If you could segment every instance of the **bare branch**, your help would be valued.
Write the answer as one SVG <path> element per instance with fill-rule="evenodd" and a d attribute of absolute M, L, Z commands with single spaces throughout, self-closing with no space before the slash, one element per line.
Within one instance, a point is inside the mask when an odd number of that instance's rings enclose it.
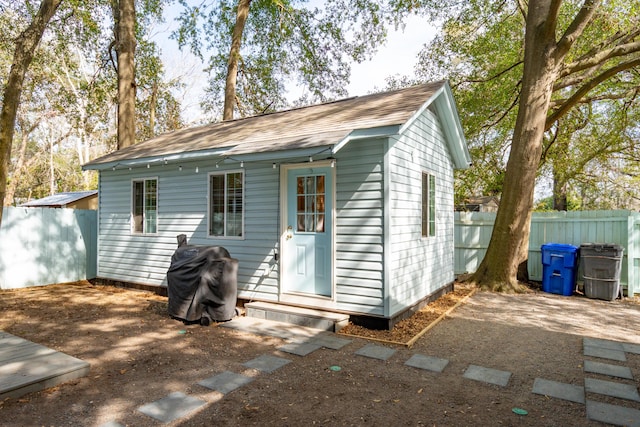
<path fill-rule="evenodd" d="M 562 117 L 586 95 L 591 90 L 599 84 L 605 81 L 620 72 L 640 65 L 640 57 L 633 60 L 621 63 L 605 71 L 586 83 L 581 87 L 563 104 L 547 118 L 545 130 L 548 130 L 552 125 L 555 122 Z"/>
<path fill-rule="evenodd" d="M 600 51 L 589 57 L 566 65 L 560 72 L 560 78 L 601 64 L 612 58 L 627 55 L 633 53 L 640 52 L 640 40 L 634 42 L 621 45 L 606 50 Z"/>
<path fill-rule="evenodd" d="M 639 90 L 637 88 L 633 88 L 621 93 L 609 94 L 605 94 L 597 96 L 591 97 L 587 97 L 583 98 L 576 103 L 578 104 L 588 104 L 599 101 L 607 100 L 611 100 L 624 99 L 635 96 Z M 553 109 L 559 107 L 568 101 L 568 99 L 559 99 L 550 102 L 550 109 Z"/>
<path fill-rule="evenodd" d="M 473 83 L 485 83 L 489 81 L 493 80 L 499 77 L 513 69 L 518 66 L 523 64 L 524 61 L 521 60 L 492 76 L 485 79 L 470 79 L 466 80 L 466 82 Z"/>

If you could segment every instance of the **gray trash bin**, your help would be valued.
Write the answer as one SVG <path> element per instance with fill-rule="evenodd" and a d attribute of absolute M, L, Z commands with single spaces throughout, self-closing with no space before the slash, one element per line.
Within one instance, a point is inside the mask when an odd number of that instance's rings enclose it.
<path fill-rule="evenodd" d="M 620 277 L 623 249 L 621 245 L 606 243 L 602 244 L 598 243 L 585 243 L 580 246 L 580 259 L 583 269 L 584 289 L 585 295 L 589 298 L 599 299 L 611 301 L 616 299 L 620 293 Z"/>

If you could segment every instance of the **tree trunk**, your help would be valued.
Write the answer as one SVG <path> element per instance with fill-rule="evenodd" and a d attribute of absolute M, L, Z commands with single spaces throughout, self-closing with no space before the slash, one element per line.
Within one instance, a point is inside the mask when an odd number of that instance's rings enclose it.
<path fill-rule="evenodd" d="M 553 13 L 550 0 L 529 3 L 525 39 L 524 69 L 518 113 L 506 170 L 503 192 L 490 242 L 485 256 L 478 269 L 471 279 L 482 288 L 506 292 L 517 292 L 522 289 L 517 279 L 518 270 L 527 258 L 531 216 L 536 175 L 542 152 L 542 142 L 544 134 L 547 114 L 552 94 L 553 84 L 557 76 L 555 30 L 555 19 L 549 20 L 549 15 Z"/>
<path fill-rule="evenodd" d="M 233 120 L 236 92 L 238 65 L 240 54 L 241 41 L 245 25 L 249 12 L 251 0 L 239 0 L 238 4 L 236 22 L 233 29 L 231 47 L 228 61 L 228 65 L 225 88 L 225 97 L 223 111 L 223 120 Z"/>
<path fill-rule="evenodd" d="M 150 137 L 155 136 L 155 128 L 156 106 L 158 94 L 158 83 L 154 82 L 152 86 L 152 90 L 151 95 L 149 109 L 149 133 Z"/>
<path fill-rule="evenodd" d="M 566 211 L 568 206 L 567 199 L 566 182 L 560 178 L 554 168 L 553 177 L 553 209 L 559 211 Z"/>
<path fill-rule="evenodd" d="M 55 13 L 62 0 L 43 0 L 37 13 L 28 27 L 17 37 L 13 60 L 3 95 L 2 102 L 2 109 L 0 113 L 0 224 L 1 224 L 7 181 L 9 164 L 14 133 L 14 127 L 26 72 L 33 58 L 34 53 L 40 41 L 48 23 Z"/>
<path fill-rule="evenodd" d="M 117 141 L 117 148 L 122 149 L 135 144 L 135 105 L 136 93 L 134 56 L 136 47 L 135 26 L 136 21 L 134 0 L 112 0 L 112 7 L 114 18 L 114 30 L 118 80 Z"/>

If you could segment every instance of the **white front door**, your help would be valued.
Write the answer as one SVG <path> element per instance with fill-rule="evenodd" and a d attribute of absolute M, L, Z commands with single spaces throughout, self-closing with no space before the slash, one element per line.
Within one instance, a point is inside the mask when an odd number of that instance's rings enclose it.
<path fill-rule="evenodd" d="M 284 193 L 283 214 L 284 226 L 282 242 L 282 293 L 296 294 L 300 296 L 328 298 L 333 297 L 333 226 L 334 186 L 333 168 L 326 164 L 318 162 L 318 164 L 306 164 L 302 166 L 284 166 L 282 176 Z"/>

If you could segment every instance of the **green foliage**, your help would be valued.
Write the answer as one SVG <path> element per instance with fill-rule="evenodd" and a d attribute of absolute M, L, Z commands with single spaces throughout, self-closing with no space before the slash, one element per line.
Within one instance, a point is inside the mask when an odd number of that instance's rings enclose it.
<path fill-rule="evenodd" d="M 350 61 L 364 61 L 386 37 L 385 23 L 388 19 L 379 2 L 372 0 L 327 0 L 321 7 L 309 7 L 304 0 L 252 0 L 243 36 L 236 91 L 240 115 L 249 115 L 281 109 L 287 106 L 286 92 L 293 84 L 302 87 L 304 92 L 295 104 L 323 101 L 347 95 L 345 88 L 350 76 Z M 194 5 L 184 0 L 179 0 L 184 8 L 179 18 L 180 28 L 173 36 L 183 48 L 188 46 L 192 52 L 207 60 L 210 78 L 203 105 L 214 117 L 219 117 L 222 107 L 232 29 L 235 23 L 237 1 L 230 0 Z"/>
<path fill-rule="evenodd" d="M 586 208 L 608 205 L 623 207 L 625 200 L 609 187 L 603 188 L 594 184 L 598 177 L 608 176 L 614 183 L 624 179 L 637 158 L 635 144 L 628 134 L 639 126 L 638 120 L 640 76 L 637 66 L 614 73 L 581 94 L 579 90 L 594 81 L 598 75 L 639 57 L 637 46 L 626 53 L 597 58 L 610 50 L 640 40 L 640 6 L 639 2 L 611 1 L 601 5 L 596 17 L 569 52 L 555 86 L 544 153 L 539 172 L 540 180 L 558 180 L 557 187 L 566 187 L 582 200 L 580 205 Z M 471 0 L 467 2 L 447 1 L 442 2 L 397 0 L 394 4 L 398 13 L 424 12 L 443 23 L 442 32 L 421 52 L 416 72 L 417 80 L 450 79 L 473 160 L 473 168 L 456 174 L 456 195 L 461 199 L 475 195 L 492 195 L 500 192 L 514 128 L 523 70 L 524 14 L 518 7 L 518 3 L 501 0 Z M 564 1 L 561 5 L 557 39 L 561 37 L 583 2 Z M 597 197 L 589 196 L 592 192 L 600 192 Z"/>

